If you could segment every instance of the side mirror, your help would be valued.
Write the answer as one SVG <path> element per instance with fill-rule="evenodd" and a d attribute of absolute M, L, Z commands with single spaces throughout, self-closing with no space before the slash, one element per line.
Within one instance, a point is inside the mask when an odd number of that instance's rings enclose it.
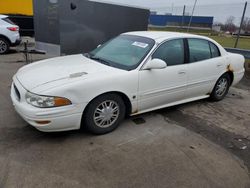
<path fill-rule="evenodd" d="M 146 64 L 143 69 L 144 70 L 159 69 L 163 69 L 167 67 L 167 66 L 166 62 L 160 59 L 153 59 L 148 62 Z"/>

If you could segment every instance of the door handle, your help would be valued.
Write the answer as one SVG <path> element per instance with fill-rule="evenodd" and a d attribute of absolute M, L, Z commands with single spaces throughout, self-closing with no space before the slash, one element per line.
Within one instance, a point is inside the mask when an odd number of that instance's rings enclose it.
<path fill-rule="evenodd" d="M 217 67 L 221 67 L 223 65 L 221 64 L 217 64 Z"/>
<path fill-rule="evenodd" d="M 186 74 L 186 71 L 182 70 L 183 71 L 179 71 L 178 74 Z"/>

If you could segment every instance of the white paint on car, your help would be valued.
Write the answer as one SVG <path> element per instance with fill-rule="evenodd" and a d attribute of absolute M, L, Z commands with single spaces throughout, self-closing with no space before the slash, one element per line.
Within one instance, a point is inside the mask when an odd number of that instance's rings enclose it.
<path fill-rule="evenodd" d="M 119 68 L 101 63 L 96 60 L 86 57 L 81 54 L 50 59 L 45 60 L 25 66 L 18 71 L 14 76 L 11 91 L 11 97 L 16 110 L 27 122 L 42 131 L 48 132 L 53 131 L 61 131 L 79 129 L 81 125 L 82 116 L 88 104 L 97 97 L 103 94 L 113 92 L 122 94 L 127 97 L 131 105 L 130 115 L 138 114 L 161 108 L 201 99 L 209 97 L 218 79 L 225 73 L 229 71 L 233 74 L 233 85 L 239 82 L 242 78 L 244 74 L 244 60 L 243 56 L 226 52 L 223 47 L 213 40 L 209 38 L 195 35 L 170 32 L 130 32 L 121 35 L 126 35 L 147 38 L 155 42 L 154 44 L 137 66 L 130 70 Z M 180 39 L 180 44 L 184 46 L 186 51 L 186 41 L 189 39 L 197 39 L 206 41 L 213 44 L 218 48 L 219 56 L 209 58 L 195 62 L 172 65 L 170 61 L 166 67 L 162 66 L 162 61 L 154 61 L 158 66 L 154 69 L 146 69 L 147 65 L 151 62 L 152 58 L 161 45 L 165 44 L 166 42 Z M 35 94 L 43 96 L 52 96 L 63 97 L 70 100 L 73 104 L 65 106 L 48 108 L 39 108 L 27 103 L 25 95 L 28 91 Z M 138 41 L 134 41 L 133 46 L 143 49 L 147 48 L 149 44 Z M 41 125 L 35 122 L 48 120 L 51 122 L 45 125 Z M 16 93 L 14 85 L 20 94 L 19 99 L 17 101 Z M 186 62 L 188 55 L 184 51 L 184 57 Z M 177 54 L 173 54 L 171 58 L 175 58 Z M 177 42 L 175 46 L 180 45 Z M 101 48 L 106 45 L 102 45 Z"/>

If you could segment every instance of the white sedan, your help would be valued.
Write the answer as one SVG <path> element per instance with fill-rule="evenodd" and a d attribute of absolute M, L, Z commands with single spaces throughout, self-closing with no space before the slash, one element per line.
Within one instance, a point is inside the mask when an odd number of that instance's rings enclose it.
<path fill-rule="evenodd" d="M 244 57 L 240 55 L 226 52 L 221 45 L 209 38 L 195 35 L 170 32 L 151 32 L 133 32 L 122 34 L 102 45 L 90 53 L 60 57 L 41 61 L 23 67 L 14 75 L 11 91 L 11 97 L 16 111 L 31 125 L 41 131 L 48 132 L 73 130 L 85 127 L 91 132 L 97 134 L 107 133 L 115 129 L 126 115 L 135 115 L 154 110 L 209 97 L 214 100 L 218 101 L 224 98 L 231 86 L 239 82 L 244 74 Z"/>
<path fill-rule="evenodd" d="M 8 18 L 8 16 L 0 14 L 0 55 L 3 54 L 8 53 L 10 46 L 16 46 L 20 44 L 21 40 L 19 32 L 19 27 Z"/>

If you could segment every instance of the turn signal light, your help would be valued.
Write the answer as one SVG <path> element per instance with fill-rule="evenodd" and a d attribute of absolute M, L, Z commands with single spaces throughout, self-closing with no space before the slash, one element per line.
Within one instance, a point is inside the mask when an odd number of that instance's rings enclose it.
<path fill-rule="evenodd" d="M 55 97 L 54 100 L 54 106 L 58 107 L 61 106 L 71 105 L 72 104 L 71 101 L 65 98 Z"/>
<path fill-rule="evenodd" d="M 35 121 L 37 124 L 44 125 L 51 123 L 51 121 Z"/>

